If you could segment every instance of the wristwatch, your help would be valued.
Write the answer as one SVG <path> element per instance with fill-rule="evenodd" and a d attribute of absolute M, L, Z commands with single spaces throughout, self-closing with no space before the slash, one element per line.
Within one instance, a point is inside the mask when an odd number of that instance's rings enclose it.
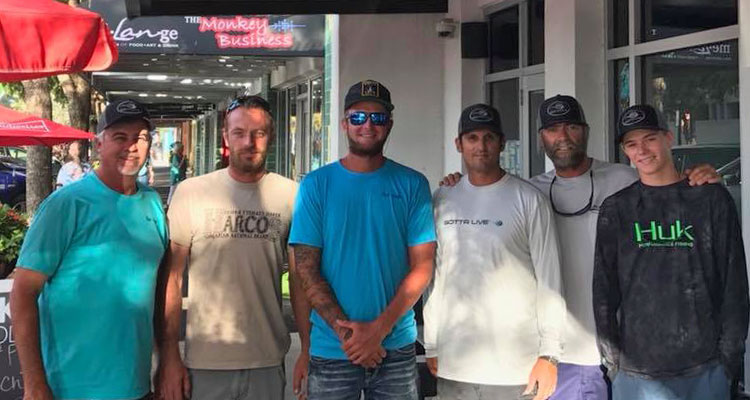
<path fill-rule="evenodd" d="M 552 356 L 543 355 L 538 357 L 539 359 L 543 359 L 549 362 L 554 366 L 556 367 L 558 365 L 559 361 L 558 359 Z"/>

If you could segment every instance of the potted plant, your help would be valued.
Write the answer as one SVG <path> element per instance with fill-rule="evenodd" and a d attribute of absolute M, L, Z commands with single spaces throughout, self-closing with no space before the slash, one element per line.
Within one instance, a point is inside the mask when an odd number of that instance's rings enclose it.
<path fill-rule="evenodd" d="M 0 205 L 0 279 L 6 278 L 12 271 L 15 265 L 28 225 L 28 217 L 24 214 L 6 205 Z"/>

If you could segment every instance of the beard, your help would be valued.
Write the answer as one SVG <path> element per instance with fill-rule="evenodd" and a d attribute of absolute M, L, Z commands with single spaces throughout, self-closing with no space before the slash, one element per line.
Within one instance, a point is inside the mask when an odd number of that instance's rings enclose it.
<path fill-rule="evenodd" d="M 576 167 L 578 166 L 587 159 L 587 140 L 583 140 L 582 143 L 575 143 L 571 141 L 565 141 L 556 143 L 549 147 L 545 146 L 544 149 L 546 154 L 552 161 L 556 168 L 565 169 Z M 561 153 L 557 151 L 562 148 L 571 148 L 565 153 Z"/>
<path fill-rule="evenodd" d="M 369 146 L 364 146 L 357 142 L 347 135 L 347 137 L 349 144 L 349 150 L 352 154 L 363 157 L 372 157 L 381 154 L 383 151 L 387 137 L 380 141 L 373 144 Z"/>
<path fill-rule="evenodd" d="M 258 173 L 264 171 L 267 154 L 266 152 L 261 153 L 259 157 L 248 160 L 243 157 L 243 154 L 249 152 L 246 150 L 230 151 L 229 158 L 229 162 L 232 167 L 244 173 Z"/>

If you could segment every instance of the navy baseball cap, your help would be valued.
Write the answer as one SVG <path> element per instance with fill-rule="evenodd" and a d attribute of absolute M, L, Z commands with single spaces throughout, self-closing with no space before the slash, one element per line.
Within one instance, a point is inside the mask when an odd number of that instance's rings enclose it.
<path fill-rule="evenodd" d="M 664 131 L 668 130 L 664 121 L 657 110 L 649 105 L 641 104 L 631 106 L 623 111 L 618 119 L 616 142 L 619 144 L 627 133 L 634 130 L 641 129 Z"/>
<path fill-rule="evenodd" d="M 489 105 L 479 103 L 481 104 L 474 104 L 467 107 L 462 111 L 459 121 L 458 132 L 459 137 L 463 134 L 478 129 L 487 129 L 500 135 L 503 135 L 502 126 L 499 112 L 493 107 Z"/>
<path fill-rule="evenodd" d="M 97 125 L 97 133 L 100 133 L 115 123 L 128 120 L 136 120 L 141 119 L 147 123 L 149 131 L 154 130 L 154 125 L 150 119 L 150 116 L 145 106 L 137 101 L 129 99 L 124 99 L 109 103 L 99 118 Z"/>
<path fill-rule="evenodd" d="M 395 107 L 391 102 L 391 98 L 390 91 L 383 85 L 379 82 L 372 80 L 365 80 L 360 82 L 359 82 L 350 87 L 345 97 L 344 109 L 347 110 L 355 103 L 365 101 L 370 101 L 382 104 L 388 111 L 392 111 Z"/>
<path fill-rule="evenodd" d="M 586 122 L 582 107 L 574 97 L 565 95 L 559 95 L 546 99 L 540 106 L 539 113 L 541 125 L 539 129 L 545 129 L 557 123 L 565 123 L 576 124 L 584 126 L 589 126 Z"/>

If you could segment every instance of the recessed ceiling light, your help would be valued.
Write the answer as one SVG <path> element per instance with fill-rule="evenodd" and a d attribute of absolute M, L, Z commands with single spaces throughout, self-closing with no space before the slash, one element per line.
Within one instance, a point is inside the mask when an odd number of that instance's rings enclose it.
<path fill-rule="evenodd" d="M 181 80 L 180 83 L 183 84 L 191 84 L 193 82 L 192 79 L 188 78 Z"/>
<path fill-rule="evenodd" d="M 215 79 L 214 78 L 213 83 L 220 83 L 224 81 L 221 79 Z"/>
<path fill-rule="evenodd" d="M 179 95 L 175 95 L 174 97 L 173 95 L 173 98 L 178 99 L 182 99 L 183 96 Z"/>
<path fill-rule="evenodd" d="M 167 95 L 162 93 L 158 93 L 157 95 L 156 93 L 156 97 L 167 97 Z"/>
<path fill-rule="evenodd" d="M 155 61 L 154 62 L 158 61 L 158 58 L 152 58 L 151 61 Z"/>
<path fill-rule="evenodd" d="M 197 96 L 197 99 L 203 99 L 203 96 L 199 96 L 201 95 Z"/>
<path fill-rule="evenodd" d="M 222 63 L 226 62 L 226 60 L 221 58 L 217 60 Z"/>
<path fill-rule="evenodd" d="M 189 100 L 192 100 L 193 98 L 193 96 L 186 96 L 185 98 Z"/>
<path fill-rule="evenodd" d="M 203 82 L 206 83 L 211 83 L 211 79 L 204 79 Z"/>
<path fill-rule="evenodd" d="M 147 75 L 147 80 L 154 81 L 163 81 L 167 80 L 167 76 L 165 75 Z"/>
<path fill-rule="evenodd" d="M 146 93 L 141 93 L 140 92 L 139 97 L 148 97 L 148 94 Z"/>
<path fill-rule="evenodd" d="M 226 64 L 225 66 L 229 68 L 232 68 L 233 66 L 233 64 Z"/>
<path fill-rule="evenodd" d="M 250 82 L 246 82 L 245 81 L 244 86 L 249 87 L 253 84 Z"/>
<path fill-rule="evenodd" d="M 143 63 L 143 66 L 148 66 L 151 64 L 147 63 Z"/>

